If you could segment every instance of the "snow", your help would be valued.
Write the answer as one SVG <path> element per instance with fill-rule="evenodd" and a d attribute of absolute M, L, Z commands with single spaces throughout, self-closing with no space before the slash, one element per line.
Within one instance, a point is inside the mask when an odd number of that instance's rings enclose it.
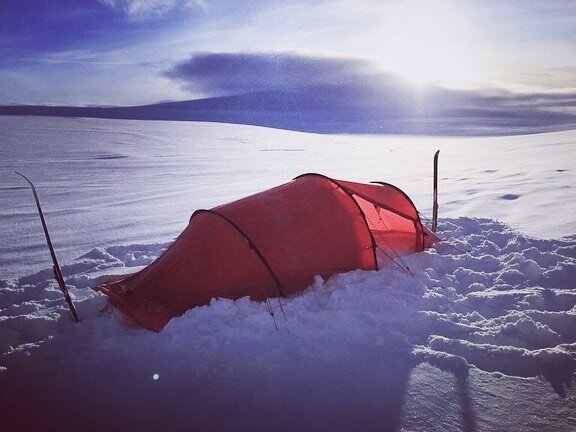
<path fill-rule="evenodd" d="M 0 418 L 9 430 L 315 430 L 427 430 L 450 431 L 534 430 L 547 431 L 576 429 L 572 380 L 576 364 L 576 221 L 574 217 L 576 131 L 511 137 L 456 138 L 347 136 L 313 135 L 246 126 L 194 123 L 1 117 L 0 234 Z M 440 149 L 440 235 L 446 240 L 430 250 L 404 258 L 412 275 L 393 265 L 377 271 L 354 271 L 315 281 L 303 294 L 280 301 L 272 300 L 278 332 L 264 304 L 244 298 L 237 301 L 217 299 L 174 320 L 159 334 L 128 327 L 119 313 L 106 307 L 106 297 L 89 289 L 112 275 L 136 271 L 156 258 L 185 226 L 191 213 L 273 186 L 307 171 L 358 181 L 383 180 L 405 189 L 424 216 L 431 212 L 431 158 Z M 55 282 L 30 191 L 14 171 L 21 171 L 35 181 L 68 286 L 83 321 L 74 326 Z"/>

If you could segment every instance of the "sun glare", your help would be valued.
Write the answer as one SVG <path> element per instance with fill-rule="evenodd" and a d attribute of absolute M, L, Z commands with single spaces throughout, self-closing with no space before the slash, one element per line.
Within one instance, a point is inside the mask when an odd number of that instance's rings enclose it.
<path fill-rule="evenodd" d="M 454 85 L 480 80 L 480 69 L 479 65 L 480 49 L 474 40 L 473 23 L 459 7 L 462 3 L 446 0 L 409 0 L 399 3 L 393 8 L 388 21 L 384 63 L 387 69 L 417 84 L 431 83 L 433 82 Z"/>

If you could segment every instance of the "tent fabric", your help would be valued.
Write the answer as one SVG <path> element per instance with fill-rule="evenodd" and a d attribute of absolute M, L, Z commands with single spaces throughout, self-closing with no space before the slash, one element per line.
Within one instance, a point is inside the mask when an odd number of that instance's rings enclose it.
<path fill-rule="evenodd" d="M 319 174 L 305 174 L 288 183 L 209 210 L 199 210 L 193 214 L 187 227 L 158 259 L 137 273 L 101 285 L 96 289 L 108 295 L 110 302 L 137 326 L 159 331 L 173 318 L 194 307 L 209 303 L 212 298 L 222 297 L 235 299 L 248 296 L 255 300 L 287 296 L 300 292 L 311 284 L 315 275 L 326 277 L 355 269 L 376 270 L 380 263 L 394 260 L 406 254 L 420 251 L 434 242 L 437 238 L 423 226 L 412 202 L 402 191 L 389 184 L 366 184 L 335 180 Z"/>

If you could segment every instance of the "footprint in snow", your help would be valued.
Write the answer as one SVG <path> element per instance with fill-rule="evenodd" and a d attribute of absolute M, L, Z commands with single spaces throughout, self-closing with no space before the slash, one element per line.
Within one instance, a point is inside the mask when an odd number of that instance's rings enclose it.
<path fill-rule="evenodd" d="M 506 200 L 515 200 L 519 198 L 520 196 L 521 195 L 511 194 L 506 194 L 504 195 L 503 195 L 499 198 Z"/>

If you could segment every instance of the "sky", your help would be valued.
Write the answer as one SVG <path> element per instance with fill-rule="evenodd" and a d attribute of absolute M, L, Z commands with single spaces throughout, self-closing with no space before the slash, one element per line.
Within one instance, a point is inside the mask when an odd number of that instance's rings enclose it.
<path fill-rule="evenodd" d="M 400 87 L 457 89 L 495 97 L 510 95 L 524 104 L 554 103 L 553 110 L 574 113 L 576 104 L 576 3 L 572 0 L 335 0 L 331 1 L 223 0 L 0 0 L 0 104 L 21 104 L 125 106 L 235 94 L 272 89 L 314 88 L 327 85 L 348 86 L 355 89 L 367 83 L 389 89 L 393 83 L 401 83 Z"/>

